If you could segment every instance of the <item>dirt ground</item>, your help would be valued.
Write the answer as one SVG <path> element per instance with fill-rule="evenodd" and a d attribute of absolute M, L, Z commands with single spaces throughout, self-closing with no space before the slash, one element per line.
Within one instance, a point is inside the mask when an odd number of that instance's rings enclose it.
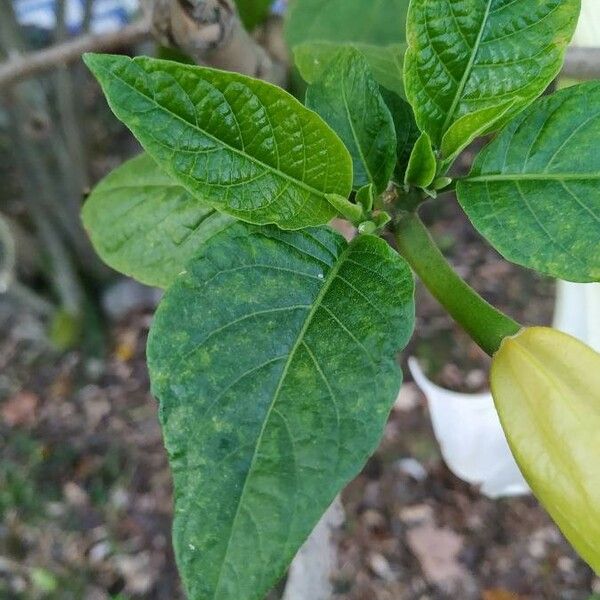
<path fill-rule="evenodd" d="M 44 340 L 44 329 L 32 314 L 0 302 L 0 573 L 0 597 L 4 600 L 97 600 L 116 599 L 175 600 L 182 598 L 170 547 L 171 483 L 156 417 L 156 404 L 150 394 L 143 350 L 153 311 L 136 309 L 109 325 L 107 357 L 91 358 L 78 351 L 59 356 Z M 343 495 L 348 520 L 337 535 L 340 559 L 334 582 L 338 600 L 510 600 L 587 600 L 600 591 L 600 582 L 576 556 L 535 500 L 530 497 L 490 501 L 452 475 L 443 463 L 432 435 L 425 401 L 408 376 L 400 401 L 392 414 L 379 450 Z M 424 212 L 440 245 L 458 268 L 487 298 L 526 323 L 547 323 L 551 320 L 553 283 L 506 264 L 477 237 L 450 197 L 429 204 Z M 487 360 L 423 290 L 418 290 L 418 332 L 404 356 L 417 355 L 433 379 L 453 389 L 475 391 L 485 388 Z"/>

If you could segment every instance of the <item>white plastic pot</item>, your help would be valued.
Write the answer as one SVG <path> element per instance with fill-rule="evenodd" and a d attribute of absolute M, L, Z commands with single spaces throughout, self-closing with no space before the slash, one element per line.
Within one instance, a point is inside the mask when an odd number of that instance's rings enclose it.
<path fill-rule="evenodd" d="M 579 339 L 600 353 L 600 284 L 579 284 L 560 281 L 557 287 L 557 296 L 555 310 L 554 327 Z"/>
<path fill-rule="evenodd" d="M 580 17 L 576 31 L 571 44 L 576 47 L 600 47 L 600 2 L 597 0 L 583 0 L 582 4 Z"/>
<path fill-rule="evenodd" d="M 490 393 L 474 394 L 459 393 L 445 389 L 433 383 L 426 377 L 415 358 L 410 358 L 409 363 L 411 374 L 427 400 L 435 436 L 439 444 L 444 461 L 452 472 L 461 479 L 471 484 L 479 486 L 482 493 L 491 498 L 518 495 L 528 493 L 529 489 L 512 456 L 498 418 Z"/>
<path fill-rule="evenodd" d="M 416 359 L 410 358 L 409 366 L 415 381 L 427 398 L 433 428 L 445 462 L 454 474 L 468 483 L 480 486 L 482 493 L 492 498 L 517 495 L 528 493 L 529 489 L 512 456 L 495 410 L 491 393 L 467 394 L 450 391 L 434 384 L 425 376 Z M 554 323 L 555 327 L 578 338 L 600 352 L 600 284 L 575 284 L 560 281 L 557 285 L 557 296 Z"/>

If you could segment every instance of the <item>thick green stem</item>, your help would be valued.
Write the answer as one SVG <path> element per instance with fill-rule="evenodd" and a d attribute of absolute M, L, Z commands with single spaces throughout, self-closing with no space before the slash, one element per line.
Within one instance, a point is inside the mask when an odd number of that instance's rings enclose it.
<path fill-rule="evenodd" d="M 402 212 L 395 220 L 394 230 L 399 250 L 431 293 L 484 351 L 491 356 L 499 349 L 501 341 L 506 337 L 516 334 L 521 328 L 519 324 L 492 306 L 474 291 L 452 268 L 443 256 L 420 219 L 415 213 Z"/>

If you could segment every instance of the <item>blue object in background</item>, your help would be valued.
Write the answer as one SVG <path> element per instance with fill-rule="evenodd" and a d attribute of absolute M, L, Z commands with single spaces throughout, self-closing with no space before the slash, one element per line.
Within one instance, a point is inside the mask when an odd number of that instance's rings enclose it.
<path fill-rule="evenodd" d="M 93 6 L 91 28 L 92 33 L 105 33 L 119 30 L 124 25 L 131 21 L 138 10 L 139 4 L 138 0 L 93 0 Z M 18 20 L 20 24 L 34 27 L 45 30 L 53 30 L 56 25 L 56 0 L 13 0 L 14 9 Z M 85 0 L 66 0 L 66 21 L 68 30 L 72 34 L 80 33 L 84 14 Z"/>
<path fill-rule="evenodd" d="M 275 14 L 280 15 L 284 15 L 287 9 L 288 0 L 275 0 L 272 7 L 272 12 Z"/>

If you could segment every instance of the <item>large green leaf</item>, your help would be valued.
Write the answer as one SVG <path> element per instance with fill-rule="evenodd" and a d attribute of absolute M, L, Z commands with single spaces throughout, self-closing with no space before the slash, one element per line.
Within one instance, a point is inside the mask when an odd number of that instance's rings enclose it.
<path fill-rule="evenodd" d="M 355 42 L 385 46 L 391 44 L 402 43 L 405 39 L 405 24 L 409 0 L 291 0 L 288 13 L 285 32 L 288 43 L 292 48 L 304 41 Z"/>
<path fill-rule="evenodd" d="M 161 171 L 147 154 L 142 154 L 117 168 L 99 183 L 88 198 L 82 212 L 83 222 L 99 255 L 109 266 L 146 284 L 166 288 L 183 269 L 185 265 L 211 237 L 233 223 L 235 219 L 199 202 L 182 187 Z"/>
<path fill-rule="evenodd" d="M 592 82 L 564 90 L 552 96 L 541 99 L 506 127 L 479 155 L 468 178 L 458 183 L 457 192 L 461 204 L 478 230 L 509 260 L 554 276 L 573 281 L 600 281 L 600 153 L 597 148 L 600 137 L 600 83 Z"/>
<path fill-rule="evenodd" d="M 405 174 L 413 148 L 420 135 L 415 119 L 414 113 L 410 104 L 397 94 L 386 89 L 382 88 L 381 91 L 382 96 L 391 113 L 395 128 L 397 143 L 397 153 L 396 166 L 394 172 L 394 180 L 401 185 L 405 180 Z"/>
<path fill-rule="evenodd" d="M 434 144 L 442 150 L 444 157 L 452 156 L 478 135 L 499 128 L 542 93 L 560 69 L 565 48 L 575 29 L 580 7 L 580 0 L 411 0 L 407 26 L 408 49 L 405 60 L 405 75 L 406 93 L 415 111 L 420 128 L 429 133 Z"/>
<path fill-rule="evenodd" d="M 340 137 L 349 150 L 353 160 L 354 188 L 357 189 L 369 183 L 373 183 L 379 193 L 385 190 L 393 172 L 396 160 L 396 135 L 392 117 L 379 91 L 379 86 L 372 75 L 366 60 L 360 52 L 353 48 L 345 48 L 339 52 L 319 79 L 307 89 L 306 105 L 321 115 Z"/>
<path fill-rule="evenodd" d="M 269 14 L 270 8 L 272 4 L 272 0 L 236 0 L 236 4 L 239 12 L 240 17 L 245 27 L 249 30 L 253 29 L 264 21 Z"/>
<path fill-rule="evenodd" d="M 414 324 L 413 279 L 407 264 L 381 239 L 362 235 L 348 245 L 340 235 L 327 227 L 290 232 L 238 223 L 213 239 L 167 292 L 158 310 L 150 336 L 148 352 L 153 391 L 160 401 L 160 416 L 175 483 L 174 548 L 189 600 L 262 600 L 268 590 L 281 577 L 294 554 L 340 489 L 359 472 L 378 442 L 402 378 L 394 354 L 406 344 Z"/>
<path fill-rule="evenodd" d="M 349 154 L 335 133 L 314 113 L 303 106 L 284 90 L 264 82 L 237 74 L 143 57 L 133 59 L 123 56 L 91 55 L 85 57 L 86 63 L 98 79 L 114 112 L 131 130 L 148 152 L 165 171 L 201 201 L 241 219 L 254 223 L 275 223 L 285 229 L 295 229 L 328 222 L 336 213 L 325 197 L 330 193 L 348 196 L 352 186 L 352 166 Z"/>
<path fill-rule="evenodd" d="M 354 43 L 319 42 L 307 42 L 293 47 L 294 59 L 299 71 L 305 81 L 310 84 L 317 81 L 342 49 L 346 47 L 352 47 L 359 51 L 366 59 L 373 75 L 379 84 L 388 90 L 394 92 L 400 96 L 404 96 L 403 71 L 404 54 L 406 49 L 406 44 L 394 44 L 386 46 L 379 46 L 370 44 Z"/>

